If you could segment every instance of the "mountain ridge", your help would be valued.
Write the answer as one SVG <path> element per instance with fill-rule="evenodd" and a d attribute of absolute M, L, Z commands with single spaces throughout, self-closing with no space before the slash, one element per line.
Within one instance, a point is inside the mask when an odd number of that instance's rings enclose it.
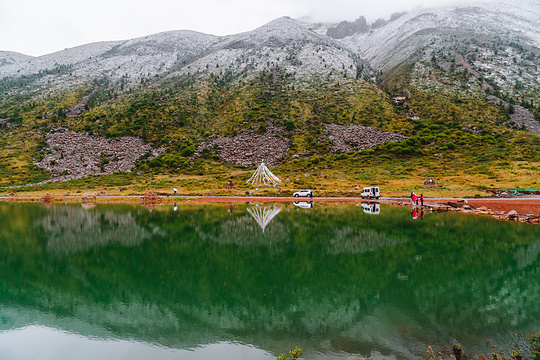
<path fill-rule="evenodd" d="M 79 76 L 98 77 L 104 74 L 116 79 L 126 76 L 138 81 L 143 76 L 161 76 L 176 65 L 176 69 L 184 68 L 177 63 L 186 64 L 206 55 L 219 51 L 253 48 L 265 44 L 275 48 L 287 45 L 287 42 L 310 42 L 315 44 L 339 47 L 364 61 L 355 60 L 358 66 L 362 61 L 374 69 L 387 72 L 409 59 L 421 47 L 443 33 L 460 32 L 465 33 L 469 31 L 479 33 L 470 37 L 480 36 L 502 26 L 487 20 L 500 16 L 503 12 L 476 5 L 474 6 L 451 6 L 429 9 L 418 9 L 393 18 L 383 26 L 373 29 L 368 32 L 355 33 L 336 40 L 310 29 L 311 24 L 294 20 L 288 17 L 278 18 L 251 31 L 225 36 L 215 36 L 187 30 L 169 31 L 126 40 L 92 43 L 37 57 L 27 57 L 21 54 L 9 61 L 0 59 L 0 76 L 11 77 L 49 70 L 58 65 L 73 66 Z M 531 25 L 531 20 L 540 15 L 533 12 L 516 19 L 514 14 L 524 7 L 499 1 L 497 6 L 505 6 L 506 10 L 513 9 L 513 16 L 507 16 L 502 23 L 514 20 L 515 32 L 522 34 L 521 38 L 538 48 L 540 44 L 540 30 Z M 482 22 L 484 28 L 480 31 L 475 29 L 478 19 L 488 11 L 487 19 Z M 153 67 L 159 66 L 161 70 L 150 69 L 149 63 L 153 63 Z M 94 65 L 96 61 L 103 61 L 98 66 Z M 111 62 L 113 57 L 118 57 L 117 61 Z M 138 56 L 135 60 L 129 55 Z M 6 51 L 4 57 L 8 56 Z"/>

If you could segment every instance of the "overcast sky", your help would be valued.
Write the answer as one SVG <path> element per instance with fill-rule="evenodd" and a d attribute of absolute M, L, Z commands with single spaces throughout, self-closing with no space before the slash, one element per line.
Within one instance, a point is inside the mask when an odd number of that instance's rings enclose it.
<path fill-rule="evenodd" d="M 399 11 L 407 11 L 419 6 L 427 7 L 444 4 L 454 0 L 251 0 L 93 0 L 89 1 L 67 0 L 0 0 L 0 50 L 20 52 L 29 55 L 37 56 L 92 42 L 114 40 L 123 40 L 170 30 L 180 30 L 187 29 L 217 35 L 226 35 L 251 30 L 281 16 L 289 16 L 293 18 L 309 17 L 317 21 L 330 21 L 353 20 L 364 14 L 369 21 L 381 17 L 388 18 L 391 13 Z"/>

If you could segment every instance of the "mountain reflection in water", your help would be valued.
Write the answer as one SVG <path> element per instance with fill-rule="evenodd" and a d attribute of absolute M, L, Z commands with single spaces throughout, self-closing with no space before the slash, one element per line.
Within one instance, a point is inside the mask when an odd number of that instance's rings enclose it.
<path fill-rule="evenodd" d="M 27 329 L 29 325 L 58 329 L 89 338 L 160 345 L 170 349 L 191 350 L 181 356 L 197 358 L 200 349 L 217 344 L 240 344 L 261 349 L 253 358 L 267 358 L 300 346 L 304 348 L 305 358 L 345 358 L 351 354 L 380 357 L 419 358 L 428 346 L 455 338 L 471 349 L 481 349 L 486 337 L 508 336 L 508 331 L 539 331 L 540 315 L 537 301 L 540 297 L 540 237 L 537 227 L 457 214 L 427 214 L 423 222 L 412 221 L 408 210 L 388 206 L 376 216 L 365 214 L 361 207 L 324 205 L 304 210 L 291 204 L 222 206 L 206 205 L 157 206 L 152 212 L 139 206 L 117 205 L 98 205 L 90 209 L 74 206 L 0 203 L 0 343 L 0 350 L 10 342 L 2 339 L 16 329 Z"/>
<path fill-rule="evenodd" d="M 290 233 L 287 227 L 279 220 L 274 221 L 267 231 L 265 231 L 267 227 L 277 214 L 281 213 L 282 207 L 277 205 L 270 206 L 247 206 L 247 212 L 252 216 L 233 216 L 220 222 L 218 227 L 209 227 L 200 223 L 198 218 L 191 216 L 191 224 L 196 231 L 200 239 L 213 242 L 224 245 L 228 244 L 232 244 L 247 248 L 263 246 L 271 250 L 276 248 L 277 244 L 290 241 Z"/>
<path fill-rule="evenodd" d="M 131 213 L 118 213 L 111 210 L 101 211 L 95 211 L 85 203 L 82 208 L 71 206 L 52 206 L 46 216 L 36 220 L 33 226 L 44 231 L 44 235 L 47 239 L 47 251 L 57 255 L 65 255 L 76 252 L 83 252 L 95 247 L 103 247 L 116 244 L 126 247 L 137 246 L 159 233 L 159 229 L 153 226 L 144 227 L 138 224 Z"/>

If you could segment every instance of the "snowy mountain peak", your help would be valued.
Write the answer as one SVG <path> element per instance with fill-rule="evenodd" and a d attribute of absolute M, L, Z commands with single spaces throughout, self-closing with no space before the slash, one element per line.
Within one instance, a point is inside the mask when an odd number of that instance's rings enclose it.
<path fill-rule="evenodd" d="M 220 37 L 205 34 L 193 31 L 182 30 L 180 31 L 172 31 L 155 34 L 129 40 L 124 42 L 116 47 L 114 51 L 125 54 L 131 51 L 136 52 L 142 51 L 147 53 L 150 52 L 168 52 L 185 51 L 188 49 L 192 50 L 195 48 L 205 48 L 216 42 Z"/>
<path fill-rule="evenodd" d="M 255 47 L 265 44 L 274 47 L 284 46 L 291 42 L 300 41 L 308 39 L 312 40 L 316 39 L 321 40 L 320 36 L 307 29 L 298 22 L 288 17 L 281 17 L 257 28 L 251 31 L 225 37 L 222 42 L 218 45 L 221 48 L 238 46 L 240 44 L 244 47 Z"/>

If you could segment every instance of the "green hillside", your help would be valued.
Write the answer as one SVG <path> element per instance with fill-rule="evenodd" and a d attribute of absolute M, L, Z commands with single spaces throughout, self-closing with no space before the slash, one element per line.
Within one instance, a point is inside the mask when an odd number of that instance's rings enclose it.
<path fill-rule="evenodd" d="M 166 153 L 150 162 L 144 156 L 132 172 L 27 188 L 31 190 L 58 188 L 62 189 L 109 186 L 168 187 L 175 184 L 187 190 L 196 183 L 197 190 L 219 191 L 230 176 L 238 184 L 248 177 L 253 168 L 229 164 L 221 161 L 216 147 L 197 152 L 198 146 L 220 136 L 233 137 L 244 130 L 251 130 L 263 135 L 269 126 L 276 126 L 290 142 L 289 151 L 274 172 L 283 178 L 289 178 L 299 186 L 319 187 L 323 190 L 343 190 L 372 183 L 386 184 L 389 189 L 399 191 L 420 185 L 423 178 L 433 177 L 446 189 L 536 188 L 540 161 L 540 136 L 518 129 L 509 119 L 508 109 L 487 102 L 485 92 L 472 86 L 463 90 L 460 75 L 450 75 L 432 63 L 403 66 L 386 75 L 379 89 L 367 81 L 344 76 L 301 78 L 276 67 L 254 75 L 237 75 L 221 70 L 220 75 L 208 74 L 166 78 L 145 84 L 140 89 L 124 91 L 121 84 L 98 81 L 61 93 L 19 97 L 3 95 L 0 99 L 0 119 L 4 119 L 0 129 L 0 186 L 29 184 L 48 179 L 49 174 L 33 165 L 49 151 L 43 137 L 52 128 L 61 126 L 79 132 L 86 132 L 109 138 L 137 136 L 157 147 L 166 148 Z M 406 135 L 409 139 L 347 154 L 335 153 L 324 124 L 363 125 Z M 95 90 L 84 111 L 73 118 L 66 117 L 67 109 Z M 406 105 L 395 105 L 391 98 L 406 95 Z"/>

